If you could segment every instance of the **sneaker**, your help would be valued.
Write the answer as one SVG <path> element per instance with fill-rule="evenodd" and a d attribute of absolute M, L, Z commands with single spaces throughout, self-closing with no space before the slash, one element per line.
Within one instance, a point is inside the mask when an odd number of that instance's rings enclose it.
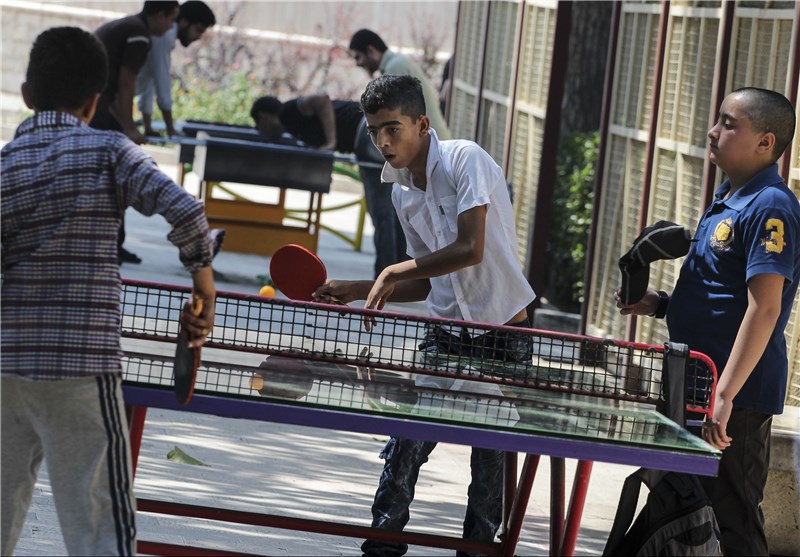
<path fill-rule="evenodd" d="M 142 261 L 140 257 L 124 248 L 120 247 L 118 251 L 118 258 L 120 264 L 125 263 L 140 264 Z"/>
<path fill-rule="evenodd" d="M 226 235 L 226 231 L 223 229 L 211 229 L 208 234 L 209 238 L 212 243 L 212 258 L 216 257 L 219 252 L 220 251 Z"/>

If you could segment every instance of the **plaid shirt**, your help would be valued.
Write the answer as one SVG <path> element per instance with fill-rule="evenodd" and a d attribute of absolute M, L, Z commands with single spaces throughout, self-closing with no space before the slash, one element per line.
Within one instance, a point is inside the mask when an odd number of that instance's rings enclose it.
<path fill-rule="evenodd" d="M 179 249 L 181 261 L 190 272 L 210 264 L 212 257 L 203 205 L 162 173 L 146 153 L 120 133 L 94 130 L 66 112 L 42 111 L 20 125 L 13 140 L 0 153 L 0 187 L 2 291 L 0 342 L 2 377 L 21 376 L 38 381 L 121 373 L 120 324 L 120 280 L 117 247 L 118 230 L 125 210 L 129 205 L 146 215 L 161 214 L 174 227 L 167 237 Z"/>

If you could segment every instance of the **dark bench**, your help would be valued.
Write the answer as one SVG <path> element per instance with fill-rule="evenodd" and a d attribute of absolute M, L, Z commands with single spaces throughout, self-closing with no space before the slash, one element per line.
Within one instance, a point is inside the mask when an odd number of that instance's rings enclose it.
<path fill-rule="evenodd" d="M 196 145 L 183 144 L 180 148 L 179 160 L 184 161 L 191 157 L 193 168 L 200 178 L 200 199 L 204 202 L 209 227 L 226 229 L 226 249 L 232 251 L 270 255 L 279 247 L 288 243 L 300 244 L 313 251 L 317 249 L 320 221 L 322 195 L 330 191 L 334 158 L 333 152 L 264 142 L 254 129 L 188 122 L 183 128 L 185 134 L 204 142 Z M 211 194 L 220 182 L 266 186 L 279 188 L 277 202 L 254 201 L 233 194 L 234 199 L 219 199 Z M 306 208 L 292 212 L 293 217 L 287 220 L 286 189 L 309 191 L 309 202 Z"/>

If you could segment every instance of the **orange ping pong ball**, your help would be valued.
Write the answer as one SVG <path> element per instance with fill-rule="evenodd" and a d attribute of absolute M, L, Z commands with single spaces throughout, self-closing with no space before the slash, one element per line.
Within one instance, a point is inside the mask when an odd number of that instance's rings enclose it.
<path fill-rule="evenodd" d="M 259 291 L 259 295 L 263 297 L 274 297 L 276 293 L 275 289 L 273 286 L 269 285 L 263 285 Z"/>
<path fill-rule="evenodd" d="M 259 374 L 253 374 L 250 380 L 250 385 L 253 390 L 261 390 L 264 386 L 264 382 L 263 377 Z"/>

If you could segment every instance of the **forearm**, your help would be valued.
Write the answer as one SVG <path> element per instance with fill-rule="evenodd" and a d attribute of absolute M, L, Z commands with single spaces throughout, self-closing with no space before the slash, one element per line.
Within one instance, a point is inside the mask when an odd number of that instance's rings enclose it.
<path fill-rule="evenodd" d="M 326 143 L 322 146 L 333 151 L 336 147 L 336 125 L 334 113 L 331 106 L 330 109 L 321 111 L 319 115 L 326 138 Z"/>
<path fill-rule="evenodd" d="M 114 114 L 118 121 L 124 132 L 128 133 L 137 129 L 133 121 L 133 89 L 129 88 L 120 88 L 112 105 Z"/>
<path fill-rule="evenodd" d="M 458 271 L 467 267 L 480 263 L 482 259 L 482 246 L 476 246 L 470 241 L 457 241 L 433 253 L 414 259 L 401 262 L 386 268 L 383 272 L 389 280 L 399 284 L 405 282 L 441 276 Z"/>
<path fill-rule="evenodd" d="M 298 103 L 299 110 L 303 115 L 316 117 L 319 121 L 325 136 L 325 143 L 319 148 L 333 150 L 336 146 L 336 136 L 337 130 L 336 125 L 335 114 L 330 97 L 326 94 L 316 94 L 314 95 L 307 95 L 299 98 Z"/>
<path fill-rule="evenodd" d="M 391 302 L 411 302 L 422 301 L 426 299 L 431 289 L 430 281 L 427 279 L 414 279 L 401 282 L 397 284 L 389 299 Z"/>
<path fill-rule="evenodd" d="M 197 296 L 203 299 L 205 303 L 213 302 L 216 294 L 212 268 L 211 266 L 206 266 L 199 269 L 192 274 L 193 288 L 193 293 Z"/>

